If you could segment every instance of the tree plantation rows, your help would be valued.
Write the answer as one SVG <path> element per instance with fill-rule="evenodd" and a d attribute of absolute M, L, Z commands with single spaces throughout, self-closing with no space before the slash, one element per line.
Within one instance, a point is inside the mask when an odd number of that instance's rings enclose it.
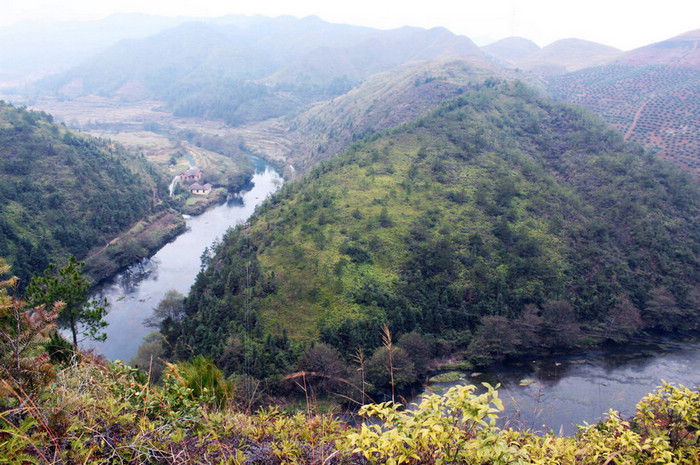
<path fill-rule="evenodd" d="M 658 147 L 660 155 L 672 159 L 698 177 L 700 173 L 700 140 L 698 122 L 700 118 L 700 72 L 692 68 L 664 65 L 635 66 L 625 65 L 610 65 L 584 70 L 552 78 L 548 89 L 552 97 L 588 107 L 626 135 L 626 139 L 641 143 L 648 147 Z"/>

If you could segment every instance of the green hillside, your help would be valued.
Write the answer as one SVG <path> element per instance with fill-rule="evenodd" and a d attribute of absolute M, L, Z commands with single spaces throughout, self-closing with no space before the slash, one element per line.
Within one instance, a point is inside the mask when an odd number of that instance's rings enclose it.
<path fill-rule="evenodd" d="M 283 368 L 295 357 L 288 344 L 324 340 L 347 354 L 357 347 L 374 348 L 381 344 L 380 329 L 385 322 L 396 336 L 413 331 L 421 332 L 442 347 L 468 347 L 473 360 L 484 363 L 516 353 L 550 350 L 609 339 L 622 339 L 646 328 L 675 330 L 697 326 L 700 294 L 700 231 L 697 227 L 700 208 L 700 189 L 690 177 L 632 145 L 587 111 L 541 99 L 523 85 L 489 81 L 480 89 L 470 90 L 413 123 L 353 145 L 347 152 L 325 163 L 298 182 L 286 186 L 263 205 L 249 223 L 229 233 L 191 289 L 183 319 L 166 321 L 161 328 L 176 356 L 187 357 L 191 352 L 213 356 L 229 371 L 242 369 L 235 355 L 246 341 L 246 352 L 255 351 L 255 376 L 268 376 Z"/>
<path fill-rule="evenodd" d="M 474 57 L 466 59 L 412 62 L 369 77 L 360 85 L 344 94 L 323 102 L 319 102 L 296 114 L 238 128 L 236 133 L 251 150 L 286 164 L 285 179 L 298 179 L 322 161 L 337 155 L 346 149 L 352 142 L 411 121 L 433 110 L 444 101 L 457 97 L 469 89 L 483 85 L 484 81 L 498 79 L 527 79 L 530 84 L 541 89 L 542 83 L 531 76 L 515 70 L 505 70 L 481 58 Z"/>
<path fill-rule="evenodd" d="M 63 264 L 71 253 L 83 260 L 90 249 L 98 245 L 104 245 L 152 212 L 162 197 L 167 196 L 167 186 L 142 156 L 137 156 L 109 142 L 80 135 L 54 123 L 50 115 L 14 107 L 1 102 L 0 107 L 0 256 L 6 257 L 15 273 L 26 286 L 33 272 L 45 269 L 51 260 Z"/>

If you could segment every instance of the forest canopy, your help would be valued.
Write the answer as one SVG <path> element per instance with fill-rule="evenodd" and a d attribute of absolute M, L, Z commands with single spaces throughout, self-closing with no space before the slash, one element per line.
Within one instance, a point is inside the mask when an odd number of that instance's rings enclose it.
<path fill-rule="evenodd" d="M 75 133 L 55 123 L 49 114 L 14 107 L 0 101 L 0 256 L 6 257 L 23 286 L 27 285 L 33 272 L 46 269 L 50 262 L 65 264 L 71 253 L 82 260 L 93 246 L 105 244 L 153 210 L 157 201 L 167 188 L 161 177 L 143 156 L 131 153 L 116 144 Z"/>

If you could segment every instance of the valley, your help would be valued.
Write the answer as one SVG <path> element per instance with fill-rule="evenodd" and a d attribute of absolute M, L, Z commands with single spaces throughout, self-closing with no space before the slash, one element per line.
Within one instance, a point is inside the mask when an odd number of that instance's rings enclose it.
<path fill-rule="evenodd" d="M 203 460 L 257 463 L 274 447 L 261 438 L 302 431 L 300 424 L 269 434 L 248 429 L 232 447 L 218 428 L 240 431 L 227 422 L 292 422 L 295 414 L 308 420 L 308 428 L 375 412 L 377 428 L 326 427 L 313 445 L 278 453 L 270 463 L 294 462 L 331 463 L 440 463 L 446 437 L 423 446 L 419 439 L 393 443 L 382 434 L 412 423 L 405 433 L 425 436 L 426 426 L 398 419 L 432 407 L 423 418 L 442 426 L 457 401 L 465 450 L 444 463 L 507 463 L 545 457 L 550 463 L 597 463 L 641 453 L 640 463 L 683 461 L 697 452 L 697 413 L 675 418 L 672 402 L 686 402 L 700 412 L 697 332 L 700 328 L 700 156 L 698 120 L 700 72 L 697 30 L 628 52 L 581 39 L 560 39 L 544 47 L 515 36 L 483 47 L 442 27 L 381 30 L 306 18 L 233 15 L 212 20 L 142 19 L 143 34 L 112 41 L 72 63 L 65 55 L 30 72 L 8 67 L 11 82 L 1 83 L 0 132 L 0 364 L 3 371 L 0 426 L 7 425 L 17 449 L 0 450 L 0 461 L 49 451 L 86 461 L 109 456 L 104 442 L 84 453 L 64 437 L 74 431 L 51 413 L 45 442 L 7 413 L 34 422 L 22 405 L 30 398 L 48 409 L 77 392 L 75 375 L 90 379 L 94 405 L 74 411 L 65 406 L 66 424 L 108 410 L 110 441 L 152 441 L 149 451 L 124 452 L 125 462 L 156 461 L 181 447 Z M 106 341 L 88 331 L 78 350 L 73 311 L 89 325 L 89 310 L 108 299 Z M 435 407 L 393 405 L 425 390 Z M 624 436 L 630 450 L 616 443 L 608 456 L 596 455 L 604 443 Z M 130 428 L 169 426 L 167 439 Z M 59 267 L 83 260 L 85 276 Z M 463 417 L 465 405 L 478 405 L 479 419 Z M 692 389 L 666 384 L 633 407 L 663 379 Z M 75 296 L 86 281 L 95 284 L 89 296 Z M 664 444 L 650 443 L 655 434 L 668 434 Z M 602 415 L 611 407 L 622 412 L 623 418 Z M 0 46 L 0 64 L 12 54 Z"/>

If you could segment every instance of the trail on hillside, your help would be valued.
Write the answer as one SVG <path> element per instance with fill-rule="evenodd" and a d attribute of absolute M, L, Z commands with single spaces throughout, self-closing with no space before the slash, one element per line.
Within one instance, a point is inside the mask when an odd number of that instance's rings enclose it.
<path fill-rule="evenodd" d="M 626 142 L 631 136 L 633 131 L 641 115 L 644 108 L 648 102 L 649 101 L 644 101 L 635 114 L 634 118 L 630 126 L 625 134 L 624 139 Z"/>

